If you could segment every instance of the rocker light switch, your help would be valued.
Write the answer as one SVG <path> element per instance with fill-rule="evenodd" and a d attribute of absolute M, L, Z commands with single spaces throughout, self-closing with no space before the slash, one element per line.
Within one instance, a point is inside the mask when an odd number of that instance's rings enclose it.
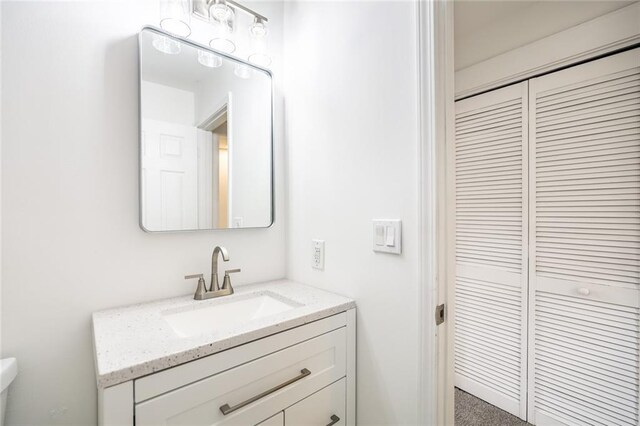
<path fill-rule="evenodd" d="M 381 246 L 385 245 L 385 227 L 382 225 L 375 225 L 374 228 L 374 233 L 375 245 L 377 246 Z"/>
<path fill-rule="evenodd" d="M 396 254 L 401 254 L 401 220 L 373 220 L 373 251 Z"/>
<path fill-rule="evenodd" d="M 386 226 L 385 228 L 386 232 L 385 241 L 385 245 L 388 247 L 394 247 L 395 245 L 395 228 L 392 226 Z"/>

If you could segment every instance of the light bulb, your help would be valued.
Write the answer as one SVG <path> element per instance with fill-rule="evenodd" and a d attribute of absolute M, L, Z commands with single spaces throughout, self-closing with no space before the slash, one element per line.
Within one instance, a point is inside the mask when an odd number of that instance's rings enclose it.
<path fill-rule="evenodd" d="M 219 56 L 209 52 L 198 50 L 198 61 L 201 65 L 206 66 L 212 68 L 216 68 L 222 66 L 222 58 Z"/>
<path fill-rule="evenodd" d="M 255 18 L 253 23 L 250 27 L 250 32 L 252 36 L 258 38 L 265 37 L 268 33 L 267 27 L 266 26 L 263 20 L 259 18 Z"/>
<path fill-rule="evenodd" d="M 173 40 L 168 37 L 157 34 L 154 34 L 152 44 L 157 50 L 166 54 L 179 54 L 181 51 L 181 47 L 179 43 L 175 40 Z"/>
<path fill-rule="evenodd" d="M 211 18 L 212 18 L 220 22 L 224 22 L 228 20 L 232 16 L 233 12 L 231 8 L 223 1 L 217 1 L 210 7 L 209 11 Z"/>
<path fill-rule="evenodd" d="M 218 38 L 211 39 L 209 43 L 210 47 L 216 50 L 226 53 L 233 53 L 236 48 L 235 43 L 227 38 L 222 37 Z"/>
<path fill-rule="evenodd" d="M 234 74 L 240 78 L 245 79 L 249 79 L 250 77 L 250 68 L 243 64 L 237 64 L 234 70 Z"/>

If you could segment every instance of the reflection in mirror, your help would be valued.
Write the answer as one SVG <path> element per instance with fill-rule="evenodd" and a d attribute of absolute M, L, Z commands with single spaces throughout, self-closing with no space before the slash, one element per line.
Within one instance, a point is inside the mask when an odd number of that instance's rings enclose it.
<path fill-rule="evenodd" d="M 272 223 L 272 127 L 271 77 L 266 71 L 151 29 L 144 29 L 140 34 L 140 91 L 141 135 L 140 142 L 141 164 L 140 182 L 141 226 L 148 231 L 174 231 L 224 228 L 267 227 Z"/>

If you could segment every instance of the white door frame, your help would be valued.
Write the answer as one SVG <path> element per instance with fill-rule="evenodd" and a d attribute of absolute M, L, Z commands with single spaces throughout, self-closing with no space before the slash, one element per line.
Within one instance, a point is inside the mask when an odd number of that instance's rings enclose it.
<path fill-rule="evenodd" d="M 447 224 L 446 209 L 446 141 L 452 130 L 454 111 L 453 20 L 453 4 L 451 0 L 435 1 L 417 1 L 418 18 L 418 46 L 419 110 L 420 206 L 419 242 L 421 292 L 420 299 L 420 338 L 419 423 L 425 425 L 452 425 L 454 420 L 453 379 L 452 357 L 453 349 L 453 328 L 446 277 L 447 264 L 446 247 Z M 436 306 L 445 302 L 445 322 L 437 327 L 435 319 Z"/>
<path fill-rule="evenodd" d="M 226 96 L 221 99 L 208 117 L 199 124 L 196 124 L 198 128 L 209 131 L 214 131 L 226 118 L 227 126 L 227 161 L 228 165 L 227 174 L 227 200 L 228 204 L 227 209 L 227 223 L 229 228 L 233 227 L 232 222 L 233 213 L 232 206 L 232 188 L 233 184 L 232 169 L 233 148 L 234 144 L 233 127 L 234 122 L 233 113 L 233 94 L 230 90 Z"/>

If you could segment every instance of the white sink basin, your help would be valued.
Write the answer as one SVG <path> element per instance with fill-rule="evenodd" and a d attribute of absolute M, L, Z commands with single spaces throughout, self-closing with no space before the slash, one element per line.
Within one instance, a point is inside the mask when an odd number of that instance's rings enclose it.
<path fill-rule="evenodd" d="M 202 306 L 194 306 L 186 309 L 163 311 L 162 315 L 165 320 L 180 337 L 190 337 L 206 333 L 210 333 L 240 326 L 251 321 L 267 317 L 297 308 L 303 305 L 268 292 L 262 292 L 234 297 L 227 296 L 209 301 L 200 302 Z"/>

